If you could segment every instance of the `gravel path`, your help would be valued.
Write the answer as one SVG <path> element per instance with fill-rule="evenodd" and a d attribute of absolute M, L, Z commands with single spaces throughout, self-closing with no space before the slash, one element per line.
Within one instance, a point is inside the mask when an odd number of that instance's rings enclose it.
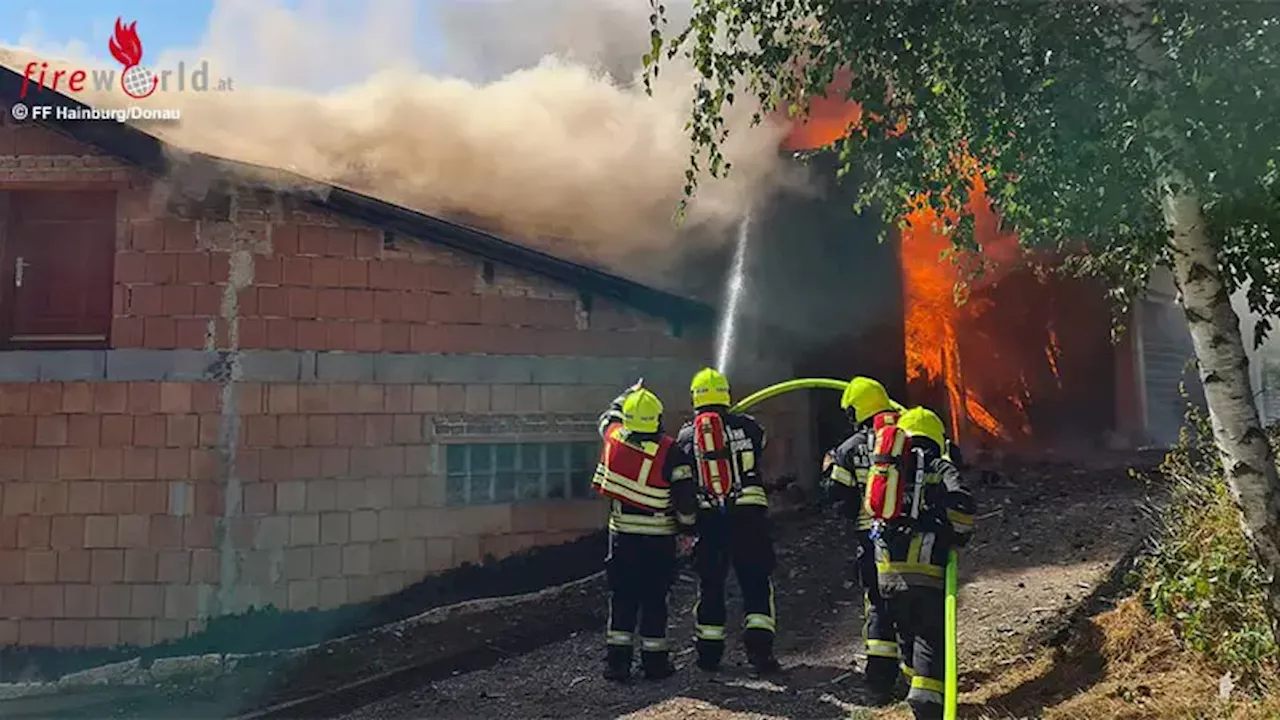
<path fill-rule="evenodd" d="M 691 606 L 696 585 L 691 575 L 682 579 L 672 594 L 673 637 L 683 640 L 675 676 L 660 682 L 635 681 L 624 688 L 601 680 L 602 640 L 600 631 L 585 632 L 528 654 L 507 659 L 492 668 L 425 685 L 346 715 L 347 720 L 414 718 L 631 718 L 647 720 L 758 718 L 843 718 L 862 705 L 863 688 L 853 662 L 860 649 L 861 605 L 849 565 L 849 534 L 845 522 L 830 514 L 808 514 L 778 528 L 780 569 L 776 576 L 779 619 L 778 656 L 788 671 L 776 680 L 756 679 L 747 669 L 736 638 L 732 634 L 725 667 L 718 674 L 705 674 L 693 666 Z M 1143 488 L 1122 469 L 1087 470 L 1044 466 L 1020 468 L 976 488 L 980 509 L 977 538 L 961 558 L 961 669 L 976 681 L 980 670 L 1019 655 L 1034 632 L 1088 595 L 1141 536 L 1145 527 L 1138 507 Z"/>

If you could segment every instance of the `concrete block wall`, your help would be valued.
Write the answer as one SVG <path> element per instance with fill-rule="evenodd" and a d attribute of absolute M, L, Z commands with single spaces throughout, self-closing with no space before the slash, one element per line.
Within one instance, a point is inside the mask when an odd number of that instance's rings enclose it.
<path fill-rule="evenodd" d="M 688 407 L 687 380 L 709 353 L 704 340 L 674 337 L 669 324 L 514 270 L 306 210 L 279 197 L 241 194 L 226 209 L 196 209 L 171 186 L 41 129 L 0 126 L 0 149 L 12 147 L 12 162 L 0 169 L 0 187 L 114 187 L 119 193 L 112 333 L 108 350 L 0 352 L 0 644 L 75 646 L 148 645 L 198 631 L 209 618 L 269 605 L 285 609 L 332 608 L 396 591 L 435 571 L 578 537 L 602 527 L 603 505 L 590 499 L 446 508 L 442 448 L 451 443 L 594 439 L 594 416 L 622 388 L 641 375 L 666 399 L 672 425 Z M 784 424 L 771 424 L 770 458 L 779 468 L 804 461 Z M 789 375 L 777 363 L 755 366 L 736 395 Z M 795 400 L 772 403 L 760 419 L 804 417 Z"/>

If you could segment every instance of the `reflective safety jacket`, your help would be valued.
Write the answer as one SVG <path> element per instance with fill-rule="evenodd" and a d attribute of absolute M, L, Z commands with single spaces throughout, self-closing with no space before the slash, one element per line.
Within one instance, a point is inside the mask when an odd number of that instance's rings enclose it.
<path fill-rule="evenodd" d="M 722 411 L 721 416 L 727 434 L 731 460 L 730 465 L 735 476 L 730 484 L 730 490 L 725 502 L 729 512 L 766 515 L 768 508 L 768 499 L 761 467 L 762 454 L 767 444 L 767 438 L 764 430 L 752 416 Z M 696 449 L 694 425 L 691 421 L 684 424 L 677 435 L 676 444 L 691 459 L 695 457 Z M 698 504 L 700 509 L 711 510 L 718 505 L 698 483 Z"/>
<path fill-rule="evenodd" d="M 870 531 L 872 519 L 870 511 L 864 507 L 867 475 L 872 463 L 872 447 L 874 436 L 874 416 L 860 426 L 846 439 L 824 457 L 823 466 L 823 483 L 832 500 L 838 503 L 846 517 L 856 522 L 858 531 Z M 885 411 L 897 417 L 895 411 Z"/>
<path fill-rule="evenodd" d="M 647 535 L 668 535 L 691 531 L 696 521 L 697 500 L 690 461 L 670 437 L 661 433 L 637 433 L 629 431 L 615 418 L 620 414 L 621 396 L 601 418 L 600 430 L 603 441 L 602 451 L 592 482 L 597 492 L 611 500 L 609 528 L 616 533 Z"/>
<path fill-rule="evenodd" d="M 946 455 L 933 451 L 925 457 L 924 513 L 914 521 L 907 517 L 877 530 L 875 537 L 875 557 L 881 591 L 896 590 L 918 586 L 943 588 L 946 563 L 950 550 L 966 544 L 974 529 L 974 502 L 971 493 L 964 485 L 960 472 Z"/>

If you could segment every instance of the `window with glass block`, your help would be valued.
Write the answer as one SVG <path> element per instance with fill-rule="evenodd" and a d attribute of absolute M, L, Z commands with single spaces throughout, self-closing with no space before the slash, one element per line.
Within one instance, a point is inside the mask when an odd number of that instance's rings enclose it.
<path fill-rule="evenodd" d="M 599 450 L 599 441 L 579 442 L 466 444 L 446 445 L 446 503 L 451 506 L 515 503 L 584 498 L 591 496 L 591 478 L 597 462 Z"/>

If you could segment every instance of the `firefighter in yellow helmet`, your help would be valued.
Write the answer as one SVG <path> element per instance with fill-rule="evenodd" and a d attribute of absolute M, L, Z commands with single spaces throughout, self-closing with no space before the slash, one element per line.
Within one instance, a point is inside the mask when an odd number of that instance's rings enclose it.
<path fill-rule="evenodd" d="M 663 403 L 640 381 L 617 397 L 599 419 L 599 431 L 604 443 L 593 481 L 596 491 L 610 500 L 608 555 L 606 559 L 606 571 L 610 592 L 605 678 L 616 681 L 629 680 L 637 629 L 641 648 L 641 666 L 646 679 L 663 679 L 675 672 L 669 654 L 667 597 L 677 573 L 677 534 L 693 532 L 698 509 L 690 459 L 662 429 Z"/>
<path fill-rule="evenodd" d="M 905 461 L 895 472 L 879 473 L 875 461 L 869 474 L 867 504 L 874 519 L 872 529 L 880 594 L 898 632 L 899 650 L 910 685 L 907 701 L 918 720 L 934 720 L 943 718 L 944 666 L 944 578 L 949 551 L 967 543 L 974 526 L 974 500 L 949 456 L 945 427 L 940 417 L 927 408 L 917 407 L 900 413 L 895 427 L 907 437 L 894 445 L 902 450 L 898 457 Z"/>
<path fill-rule="evenodd" d="M 772 573 L 776 562 L 768 513 L 768 499 L 763 480 L 761 457 L 767 443 L 764 429 L 749 415 L 729 412 L 731 401 L 729 384 L 722 372 L 706 367 L 693 376 L 690 389 L 695 418 L 680 429 L 676 443 L 692 457 L 699 499 L 698 534 L 694 562 L 699 578 L 699 597 L 695 608 L 697 663 L 704 670 L 717 670 L 724 654 L 726 614 L 725 584 L 730 565 L 733 569 L 742 595 L 745 614 L 743 640 L 748 659 L 758 673 L 772 673 L 781 669 L 773 653 L 776 618 Z"/>
<path fill-rule="evenodd" d="M 861 376 L 851 379 L 841 398 L 841 406 L 853 427 L 852 434 L 823 457 L 823 487 L 828 497 L 839 505 L 844 515 L 855 524 L 858 543 L 856 559 L 857 575 L 864 594 L 864 613 L 863 636 L 866 661 L 864 672 L 868 687 L 878 704 L 888 703 L 899 672 L 899 657 L 896 629 L 879 593 L 871 534 L 871 516 L 863 510 L 864 493 L 876 428 L 896 421 L 902 406 L 892 400 L 881 383 L 871 378 Z"/>

